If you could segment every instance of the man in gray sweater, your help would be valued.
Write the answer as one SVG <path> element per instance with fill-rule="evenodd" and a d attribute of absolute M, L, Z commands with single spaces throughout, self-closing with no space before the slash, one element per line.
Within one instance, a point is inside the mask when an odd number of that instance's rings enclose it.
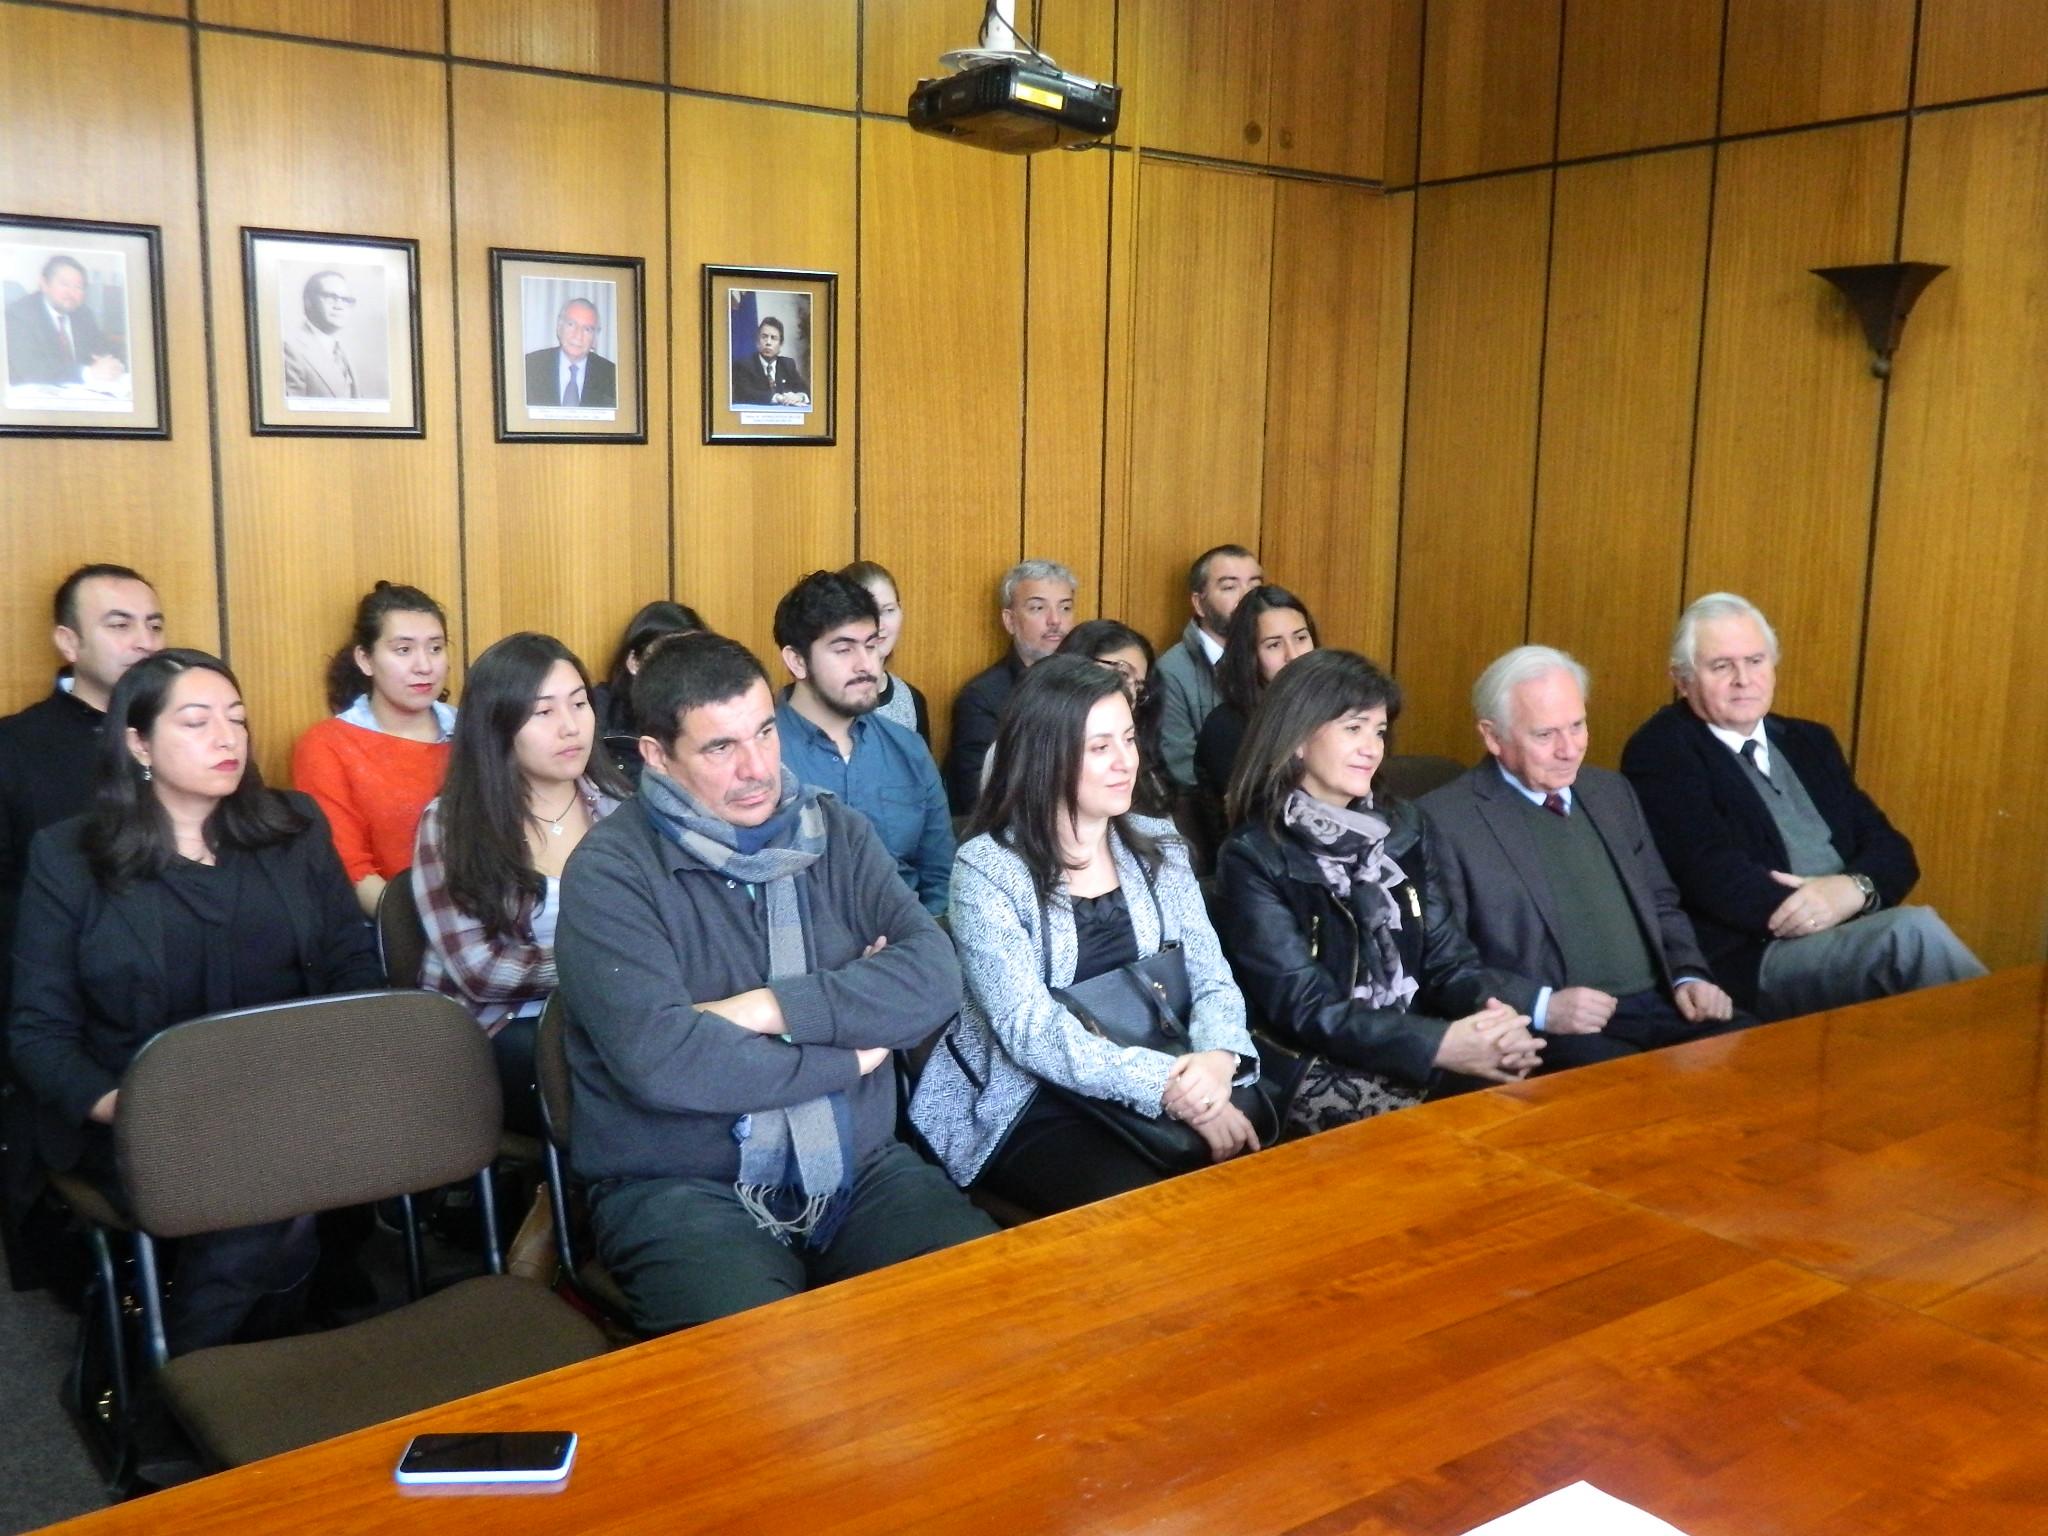
<path fill-rule="evenodd" d="M 760 663 L 736 641 L 701 633 L 669 642 L 639 672 L 633 690 L 645 768 L 640 795 L 592 829 L 568 863 L 562 883 L 555 958 L 570 1020 L 565 1036 L 575 1095 L 571 1164 L 589 1189 L 597 1253 L 631 1301 L 635 1324 L 651 1333 L 690 1325 L 982 1235 L 994 1227 L 944 1176 L 896 1139 L 897 1094 L 889 1053 L 930 1036 L 960 1008 L 961 981 L 950 943 L 897 875 L 894 861 L 864 818 L 798 781 L 781 767 L 774 700 Z"/>

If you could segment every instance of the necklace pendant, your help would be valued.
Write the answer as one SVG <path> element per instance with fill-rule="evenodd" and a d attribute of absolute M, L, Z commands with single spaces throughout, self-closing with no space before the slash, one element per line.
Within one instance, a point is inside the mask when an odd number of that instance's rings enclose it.
<path fill-rule="evenodd" d="M 559 822 L 551 824 L 550 830 L 551 835 L 558 838 L 564 836 L 564 830 L 563 825 Z"/>

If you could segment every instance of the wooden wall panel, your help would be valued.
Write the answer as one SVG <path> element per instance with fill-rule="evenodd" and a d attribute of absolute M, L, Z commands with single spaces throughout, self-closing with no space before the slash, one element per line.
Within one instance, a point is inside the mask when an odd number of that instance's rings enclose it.
<path fill-rule="evenodd" d="M 1367 614 L 1367 628 L 1360 640 L 1368 655 L 1390 668 L 1394 644 L 1394 619 L 1398 587 L 1399 534 L 1402 516 L 1405 415 L 1408 381 L 1410 306 L 1416 198 L 1412 192 L 1387 196 L 1380 215 L 1379 319 L 1381 336 L 1373 402 L 1374 465 L 1372 487 L 1374 526 L 1392 530 L 1382 580 L 1387 599 Z"/>
<path fill-rule="evenodd" d="M 185 18 L 190 0 L 76 0 L 81 5 L 93 9 L 170 18 Z"/>
<path fill-rule="evenodd" d="M 1592 758 L 1611 768 L 1633 727 L 1670 697 L 1659 640 L 1678 608 L 1685 543 L 1690 442 L 1705 265 L 1712 150 L 1703 148 L 1603 161 L 1559 170 L 1551 271 L 1528 629 L 1529 640 L 1568 649 L 1594 673 Z"/>
<path fill-rule="evenodd" d="M 1402 723 L 1403 750 L 1467 756 L 1474 748 L 1467 698 L 1471 682 L 1495 655 L 1524 639 L 1548 229 L 1553 176 L 1546 171 L 1419 190 L 1397 625 L 1392 661 L 1408 698 Z"/>
<path fill-rule="evenodd" d="M 1725 77 L 1721 132 L 1739 134 L 1902 108 L 1906 104 L 1916 0 L 1728 0 Z"/>
<path fill-rule="evenodd" d="M 1558 154 L 1569 159 L 1712 137 L 1715 125 L 1724 0 L 1604 0 L 1567 7 L 1564 34 Z"/>
<path fill-rule="evenodd" d="M 1104 475 L 1105 362 L 1108 343 L 1109 177 L 1111 157 L 1102 153 L 1034 156 L 1027 164 L 1030 247 L 1026 297 L 1025 442 L 1023 547 L 1065 561 L 1081 575 L 1085 588 L 1076 607 L 1093 614 L 1102 600 L 1102 498 Z"/>
<path fill-rule="evenodd" d="M 1112 322 L 1118 345 L 1129 349 L 1126 390 L 1111 400 L 1111 414 L 1128 416 L 1127 461 L 1111 464 L 1121 516 L 1124 581 L 1119 617 L 1164 644 L 1188 619 L 1185 571 L 1194 554 L 1221 542 L 1260 547 L 1268 320 L 1264 303 L 1190 304 L 1189 295 L 1265 296 L 1270 292 L 1275 184 L 1265 177 L 1149 160 L 1141 167 L 1136 214 L 1135 278 L 1129 311 L 1119 310 Z"/>
<path fill-rule="evenodd" d="M 1507 6 L 1488 0 L 1431 0 L 1427 7 L 1426 35 L 1422 55 L 1421 176 L 1430 180 L 1535 164 L 1552 159 L 1555 135 L 1557 73 L 1562 0 L 1523 0 Z"/>
<path fill-rule="evenodd" d="M 905 671 L 933 703 L 935 735 L 944 736 L 957 687 L 1001 653 L 994 592 L 1001 573 L 1020 556 L 1024 251 L 1023 164 L 1015 157 L 971 153 L 890 122 L 861 123 L 861 215 L 859 552 L 896 570 L 910 597 Z"/>
<path fill-rule="evenodd" d="M 642 602 L 668 595 L 668 336 L 663 98 L 656 92 L 457 65 L 454 83 L 458 266 L 462 305 L 465 555 L 471 656 L 506 633 L 531 628 L 553 634 L 598 668 L 629 616 Z M 491 247 L 642 257 L 645 261 L 644 318 L 648 443 L 498 443 L 492 366 Z M 621 360 L 617 339 L 600 338 L 598 352 Z"/>
<path fill-rule="evenodd" d="M 671 101 L 674 238 L 675 480 L 673 506 L 676 593 L 718 627 L 772 660 L 772 611 L 782 594 L 811 569 L 842 566 L 855 554 L 853 506 L 856 423 L 854 383 L 856 128 L 851 118 L 747 103 L 678 97 Z M 836 383 L 840 390 L 836 446 L 712 446 L 702 443 L 702 266 L 707 265 L 788 265 L 839 273 Z M 922 596 L 937 610 L 941 594 L 910 592 L 903 662 L 915 665 Z M 764 201 L 758 194 L 761 184 L 777 186 L 781 195 Z"/>
<path fill-rule="evenodd" d="M 0 438 L 0 557 L 9 576 L 0 591 L 0 713 L 12 713 L 48 691 L 58 660 L 50 646 L 50 596 L 66 572 L 92 560 L 129 564 L 152 578 L 163 601 L 172 643 L 219 648 L 192 100 L 188 34 L 181 29 L 116 17 L 87 17 L 21 7 L 0 8 L 0 97 L 7 127 L 0 134 L 0 208 L 12 213 L 158 224 L 162 230 L 171 438 L 167 441 Z M 121 59 L 138 88 L 107 92 L 106 60 Z"/>
<path fill-rule="evenodd" d="M 855 104 L 858 50 L 858 0 L 776 0 L 772 6 L 757 0 L 669 0 L 670 82 L 678 87 L 850 110 Z"/>
<path fill-rule="evenodd" d="M 1394 7 L 1381 3 L 1360 5 L 1356 0 L 1285 0 L 1272 8 L 1271 164 L 1378 180 L 1384 177 L 1392 29 L 1397 22 Z"/>
<path fill-rule="evenodd" d="M 229 643 L 256 721 L 262 767 L 280 783 L 295 733 L 326 712 L 321 680 L 325 659 L 344 640 L 357 597 L 379 578 L 416 584 L 443 601 L 460 646 L 454 356 L 445 67 L 434 62 L 224 34 L 200 38 L 211 272 L 214 280 L 213 353 L 219 390 L 221 495 L 224 503 Z M 418 239 L 426 437 L 414 440 L 251 437 L 239 231 L 244 225 Z M 332 112 L 335 99 L 357 104 L 350 114 Z M 321 90 L 305 88 L 316 71 Z"/>
<path fill-rule="evenodd" d="M 863 72 L 861 101 L 864 111 L 904 116 L 908 95 L 919 80 L 940 75 L 939 56 L 947 51 L 978 46 L 985 0 L 892 0 L 887 4 L 863 8 L 860 56 Z M 1028 34 L 1031 30 L 1028 2 L 1018 8 L 1017 25 Z M 995 46 L 1012 46 L 1007 38 Z"/>
<path fill-rule="evenodd" d="M 2048 154 L 2048 101 L 2036 99 L 1928 116 L 1915 128 L 1906 214 L 1906 250 L 1952 264 L 1917 305 L 1893 373 L 1861 705 L 1858 778 L 1915 842 L 1924 874 L 1916 898 L 1933 903 L 1990 966 L 2039 959 L 2048 933 L 2048 839 L 2048 696 L 2040 684 L 2048 660 L 2038 599 L 2048 582 L 2048 401 L 2040 361 L 2048 349 L 2048 322 L 2037 297 L 2048 285 L 2048 188 L 2039 171 Z"/>
<path fill-rule="evenodd" d="M 449 0 L 450 50 L 459 56 L 628 80 L 662 81 L 664 61 L 664 0 Z"/>
<path fill-rule="evenodd" d="M 1063 67 L 1098 80 L 1113 81 L 1117 78 L 1116 22 L 1121 0 L 1036 0 L 1029 8 L 1036 19 L 1038 45 Z M 1020 18 L 1028 7 L 1019 5 Z"/>
<path fill-rule="evenodd" d="M 1312 606 L 1323 642 L 1381 654 L 1392 621 L 1396 510 L 1375 497 L 1380 446 L 1375 434 L 1375 397 L 1382 364 L 1386 199 L 1376 191 L 1326 184 L 1283 181 L 1276 193 L 1261 552 L 1269 578 L 1287 585 Z"/>
<path fill-rule="evenodd" d="M 1916 99 L 1921 103 L 1942 102 L 2048 87 L 2048 7 L 2001 0 L 1921 0 Z"/>
<path fill-rule="evenodd" d="M 196 0 L 198 21 L 205 23 L 408 50 L 441 53 L 447 49 L 444 7 L 415 0 Z"/>
<path fill-rule="evenodd" d="M 1411 186 L 1418 174 L 1418 140 L 1422 87 L 1421 70 L 1425 15 L 1424 0 L 1387 0 L 1387 95 L 1382 178 L 1389 187 Z"/>
<path fill-rule="evenodd" d="M 1902 125 L 1890 120 L 1724 145 L 1716 193 L 1685 598 L 1721 588 L 1746 594 L 1769 614 L 1789 659 L 1778 688 L 1786 712 L 1825 719 L 1849 745 L 1853 736 L 1853 690 L 1863 610 L 1880 383 L 1870 374 L 1868 344 L 1843 299 L 1808 268 L 1890 258 L 1898 199 Z"/>
<path fill-rule="evenodd" d="M 1117 65 L 1125 91 L 1121 142 L 1257 164 L 1265 163 L 1270 152 L 1269 93 L 1273 0 L 1242 0 L 1222 6 L 1211 0 L 1137 0 L 1119 5 Z"/>

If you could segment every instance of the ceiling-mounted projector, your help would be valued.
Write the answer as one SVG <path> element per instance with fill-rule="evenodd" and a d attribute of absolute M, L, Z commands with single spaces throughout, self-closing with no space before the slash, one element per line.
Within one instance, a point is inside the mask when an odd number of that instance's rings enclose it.
<path fill-rule="evenodd" d="M 1064 71 L 1014 30 L 1009 13 L 1015 0 L 991 0 L 983 23 L 982 47 L 946 53 L 939 61 L 953 73 L 920 82 L 910 96 L 906 115 L 913 129 L 1004 153 L 1027 154 L 1055 148 L 1081 147 L 1110 136 L 1117 126 L 1121 88 Z M 999 28 L 1008 33 L 1023 49 L 995 48 Z"/>

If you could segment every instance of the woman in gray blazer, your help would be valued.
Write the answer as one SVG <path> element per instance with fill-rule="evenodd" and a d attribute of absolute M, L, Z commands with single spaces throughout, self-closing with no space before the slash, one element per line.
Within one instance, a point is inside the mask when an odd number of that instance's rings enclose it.
<path fill-rule="evenodd" d="M 999 726 L 990 772 L 954 867 L 951 921 L 965 979 L 964 1011 L 931 1055 L 910 1108 L 913 1122 L 959 1184 L 979 1184 L 1030 1210 L 1047 1212 L 1092 1202 L 1166 1177 L 1073 1102 L 1073 1096 L 1116 1101 L 1143 1115 L 1181 1119 L 1202 1136 L 1216 1162 L 1258 1148 L 1252 1126 L 1231 1103 L 1230 1088 L 1257 1080 L 1258 1061 L 1240 997 L 1210 924 L 1184 845 L 1167 822 L 1128 814 L 1140 764 L 1130 701 L 1119 672 L 1078 656 L 1054 656 L 1033 666 L 1018 684 Z M 1184 948 L 1192 993 L 1191 1053 L 1180 1057 L 1116 1044 L 1086 1029 L 1051 993 L 1152 954 L 1176 938 Z"/>

